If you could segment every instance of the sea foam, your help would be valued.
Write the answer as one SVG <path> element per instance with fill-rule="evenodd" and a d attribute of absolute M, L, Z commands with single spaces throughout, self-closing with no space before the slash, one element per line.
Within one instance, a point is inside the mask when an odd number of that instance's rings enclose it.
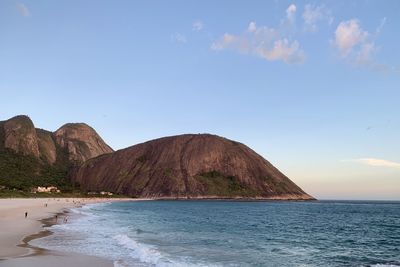
<path fill-rule="evenodd" d="M 142 262 L 153 264 L 157 266 L 163 266 L 162 260 L 162 256 L 160 254 L 154 247 L 142 244 L 140 244 L 126 235 L 122 234 L 123 235 L 118 235 L 113 238 L 118 241 L 119 244 L 131 250 L 131 256 L 138 259 Z M 167 266 L 169 265 L 164 265 Z"/>
<path fill-rule="evenodd" d="M 321 202 L 318 206 L 312 203 L 282 202 L 187 202 L 178 201 L 152 202 L 135 202 L 87 205 L 81 208 L 73 209 L 66 224 L 60 219 L 60 223 L 49 228 L 55 234 L 39 239 L 33 240 L 31 244 L 54 250 L 67 251 L 103 257 L 114 262 L 114 267 L 227 266 L 280 266 L 284 267 L 301 266 L 317 267 L 328 264 L 332 266 L 391 267 L 400 267 L 397 243 L 387 241 L 384 247 L 377 241 L 399 239 L 400 233 L 391 226 L 400 224 L 400 205 L 375 203 L 358 205 L 354 203 L 339 205 L 335 202 Z M 344 242 L 349 239 L 363 241 L 367 246 Z M 339 258 L 349 251 L 355 251 L 355 255 Z M 354 205 L 358 208 L 358 212 L 354 214 Z M 369 259 L 367 255 L 380 255 Z M 386 219 L 391 218 L 390 224 Z"/>
<path fill-rule="evenodd" d="M 371 267 L 400 267 L 400 265 L 388 264 L 373 264 L 375 265 L 371 265 Z"/>
<path fill-rule="evenodd" d="M 191 263 L 190 259 L 179 261 L 174 261 L 164 256 L 158 251 L 156 247 L 138 242 L 124 234 L 113 237 L 118 241 L 118 244 L 123 246 L 131 250 L 130 256 L 138 260 L 143 263 L 147 263 L 152 266 L 161 267 L 192 267 L 215 266 L 213 265 L 205 265 L 196 263 Z M 122 261 L 116 261 L 113 266 L 119 267 L 123 267 L 128 266 Z"/>

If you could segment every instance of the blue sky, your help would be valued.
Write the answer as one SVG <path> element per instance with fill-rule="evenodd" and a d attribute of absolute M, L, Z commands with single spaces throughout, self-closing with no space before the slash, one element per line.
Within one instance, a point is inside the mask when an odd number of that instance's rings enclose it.
<path fill-rule="evenodd" d="M 245 143 L 270 161 L 309 193 L 319 198 L 362 199 L 400 199 L 400 54 L 397 50 L 400 46 L 400 1 L 101 1 L 20 1 L 2 0 L 0 4 L 0 121 L 18 114 L 28 114 L 38 127 L 53 130 L 68 122 L 85 122 L 93 126 L 115 150 L 161 136 L 189 133 L 213 133 Z"/>

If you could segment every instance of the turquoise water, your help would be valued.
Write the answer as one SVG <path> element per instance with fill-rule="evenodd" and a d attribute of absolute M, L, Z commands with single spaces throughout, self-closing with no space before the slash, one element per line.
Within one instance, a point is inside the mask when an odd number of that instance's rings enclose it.
<path fill-rule="evenodd" d="M 63 251 L 71 251 L 100 256 L 113 260 L 115 266 L 306 266 L 400 266 L 400 202 L 356 202 L 334 201 L 296 202 L 279 202 L 187 201 L 140 201 L 89 205 L 79 209 L 74 209 L 74 214 L 68 223 L 52 226 L 53 235 L 33 241 L 35 245 Z"/>

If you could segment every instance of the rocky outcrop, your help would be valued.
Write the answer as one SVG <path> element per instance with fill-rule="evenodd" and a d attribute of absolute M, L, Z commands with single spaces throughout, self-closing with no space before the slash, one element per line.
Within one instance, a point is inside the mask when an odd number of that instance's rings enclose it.
<path fill-rule="evenodd" d="M 54 134 L 55 139 L 57 144 L 61 147 L 67 151 L 70 162 L 71 161 L 79 163 L 82 163 L 91 158 L 96 157 L 100 155 L 113 152 L 113 151 L 103 140 L 96 132 L 95 130 L 86 124 L 82 123 L 68 123 L 63 126 L 57 130 Z"/>
<path fill-rule="evenodd" d="M 28 191 L 35 187 L 53 185 L 65 192 L 72 192 L 73 188 L 67 175 L 69 171 L 86 160 L 112 151 L 104 142 L 93 129 L 85 124 L 68 124 L 62 127 L 55 133 L 41 129 L 36 129 L 28 116 L 17 116 L 5 121 L 0 121 L 0 187 L 10 189 Z"/>
<path fill-rule="evenodd" d="M 44 161 L 48 163 L 53 164 L 57 161 L 57 148 L 55 143 L 51 132 L 44 130 L 40 129 L 36 129 L 36 132 L 38 137 L 38 141 L 40 158 Z"/>
<path fill-rule="evenodd" d="M 71 186 L 66 176 L 69 171 L 69 179 L 85 191 L 106 191 L 139 197 L 162 198 L 232 198 L 308 200 L 312 198 L 270 163 L 248 147 L 240 143 L 218 136 L 207 134 L 188 134 L 157 139 L 114 152 L 91 127 L 83 123 L 72 123 L 66 124 L 54 132 L 35 128 L 28 116 L 18 116 L 6 121 L 0 121 L 0 179 L 0 183 L 6 184 L 11 188 L 28 188 L 33 185 L 58 182 L 62 186 Z"/>
<path fill-rule="evenodd" d="M 313 199 L 265 159 L 243 144 L 214 135 L 204 134 L 195 135 L 189 134 L 162 138 L 133 146 L 113 153 L 104 155 L 87 161 L 71 175 L 72 180 L 88 191 L 99 191 L 104 190 L 133 196 L 161 198 L 250 198 L 273 199 Z"/>
<path fill-rule="evenodd" d="M 38 140 L 35 127 L 33 123 L 28 116 L 17 116 L 8 120 L 3 123 L 4 139 L 4 147 L 11 150 L 24 155 L 30 155 L 39 158 L 39 151 Z"/>
<path fill-rule="evenodd" d="M 78 165 L 91 158 L 107 153 L 114 152 L 102 139 L 93 128 L 83 123 L 70 123 L 63 126 L 54 133 L 41 129 L 36 129 L 32 121 L 28 116 L 21 115 L 12 118 L 6 121 L 0 121 L 0 149 L 7 149 L 10 151 L 27 156 L 31 156 L 47 164 L 54 164 L 58 162 L 69 165 Z"/>

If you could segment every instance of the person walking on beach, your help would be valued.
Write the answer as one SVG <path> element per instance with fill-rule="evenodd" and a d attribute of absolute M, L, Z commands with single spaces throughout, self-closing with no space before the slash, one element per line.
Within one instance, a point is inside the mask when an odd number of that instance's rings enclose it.
<path fill-rule="evenodd" d="M 27 218 L 28 214 L 28 212 L 25 212 L 25 218 Z"/>

